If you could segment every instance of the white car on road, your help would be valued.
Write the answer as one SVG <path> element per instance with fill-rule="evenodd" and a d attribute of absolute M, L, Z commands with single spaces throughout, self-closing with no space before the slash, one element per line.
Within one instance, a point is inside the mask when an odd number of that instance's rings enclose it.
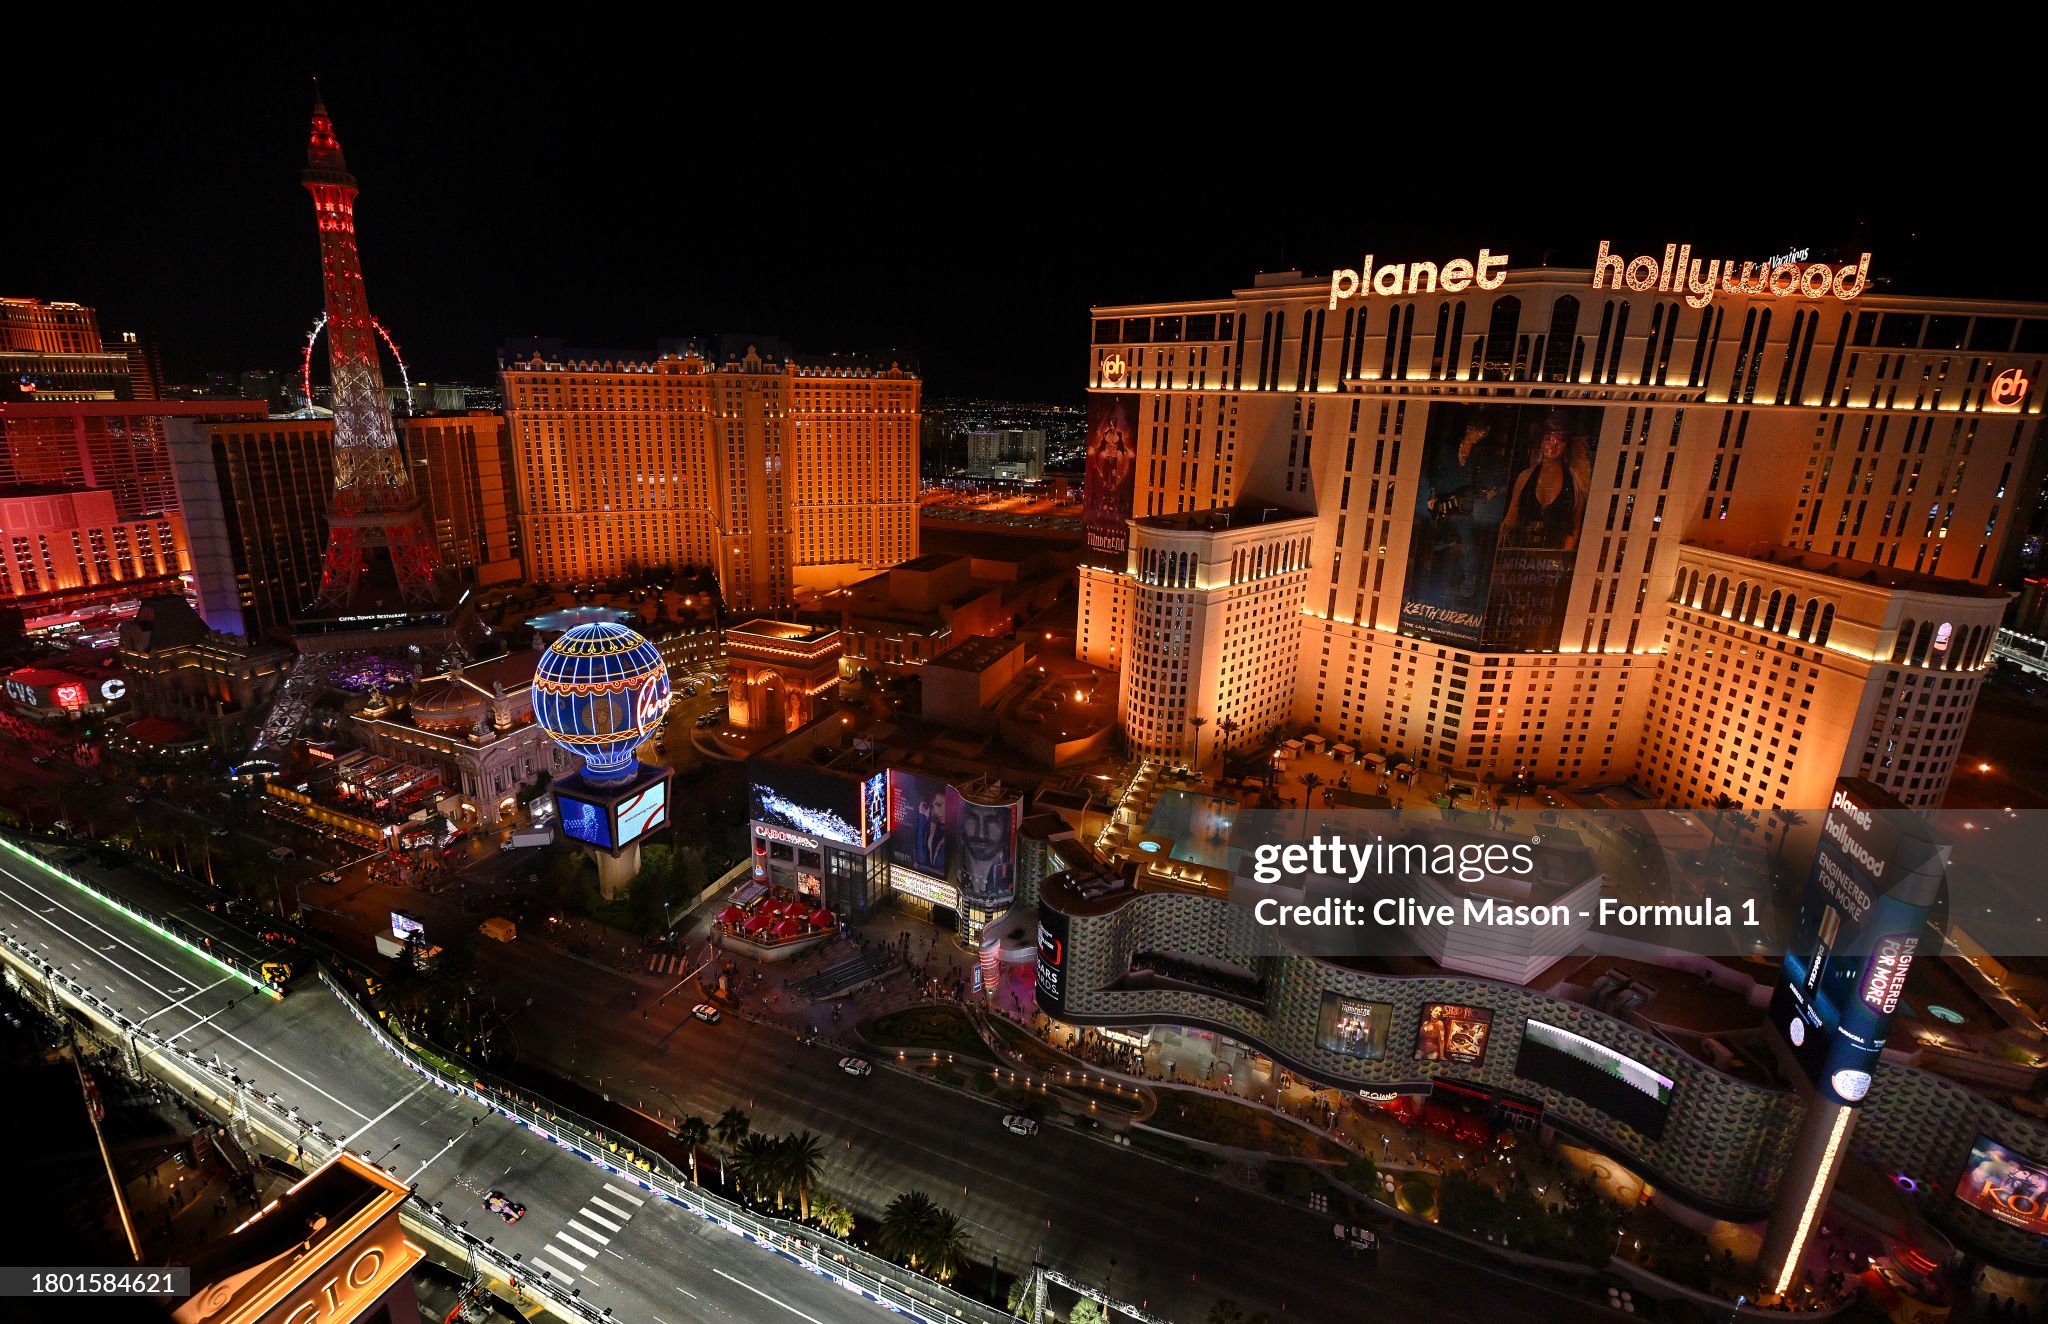
<path fill-rule="evenodd" d="M 864 1077 L 870 1074 L 872 1069 L 867 1061 L 851 1056 L 840 1059 L 838 1065 L 841 1070 L 847 1074 L 858 1077 Z"/>
<path fill-rule="evenodd" d="M 699 1020 L 708 1024 L 717 1024 L 721 1018 L 719 1010 L 710 1004 L 697 1004 L 692 1010 L 692 1016 Z"/>
<path fill-rule="evenodd" d="M 1003 1124 L 1008 1131 L 1021 1136 L 1035 1136 L 1038 1131 L 1038 1124 L 1034 1119 L 1018 1114 L 1004 1115 Z"/>

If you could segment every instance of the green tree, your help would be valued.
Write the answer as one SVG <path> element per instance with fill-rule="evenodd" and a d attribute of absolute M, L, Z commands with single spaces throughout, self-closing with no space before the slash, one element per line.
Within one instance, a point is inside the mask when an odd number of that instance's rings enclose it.
<path fill-rule="evenodd" d="M 969 1237 L 965 1226 L 957 1216 L 950 1211 L 939 1208 L 928 1233 L 926 1270 L 941 1282 L 949 1282 L 968 1261 Z"/>
<path fill-rule="evenodd" d="M 1783 852 L 1792 831 L 1807 824 L 1808 820 L 1804 814 L 1795 809 L 1775 805 L 1770 811 L 1772 816 L 1778 820 L 1780 831 L 1774 857 L 1782 862 Z"/>
<path fill-rule="evenodd" d="M 1727 815 L 1742 808 L 1742 802 L 1722 792 L 1715 796 L 1709 807 L 1714 816 L 1713 825 L 1713 832 L 1716 837 L 1720 837 L 1722 824 Z"/>
<path fill-rule="evenodd" d="M 1454 1230 L 1480 1236 L 1498 1232 L 1502 1217 L 1502 1202 L 1491 1188 L 1476 1178 L 1461 1172 L 1448 1172 L 1439 1181 L 1438 1200 L 1441 1224 Z"/>
<path fill-rule="evenodd" d="M 1301 779 L 1303 790 L 1303 822 L 1302 835 L 1306 837 L 1314 805 L 1314 793 L 1323 783 L 1324 779 L 1314 772 L 1304 773 Z"/>
<path fill-rule="evenodd" d="M 1210 719 L 1205 716 L 1192 716 L 1187 720 L 1194 729 L 1195 748 L 1194 769 L 1198 774 L 1202 766 L 1201 759 L 1201 731 L 1208 723 Z"/>
<path fill-rule="evenodd" d="M 938 1215 L 943 1212 L 924 1192 L 914 1190 L 897 1195 L 884 1210 L 879 1230 L 878 1241 L 885 1254 L 904 1261 L 916 1270 L 929 1255 Z"/>
<path fill-rule="evenodd" d="M 778 1211 L 783 1207 L 786 1185 L 782 1166 L 783 1154 L 778 1141 L 763 1134 L 749 1133 L 735 1145 L 732 1167 L 739 1187 L 748 1197 L 758 1201 L 771 1191 Z"/>
<path fill-rule="evenodd" d="M 802 1131 L 782 1137 L 778 1143 L 780 1147 L 779 1174 L 786 1189 L 797 1198 L 803 1219 L 810 1219 L 812 1198 L 823 1164 L 823 1146 L 818 1137 L 811 1132 Z"/>
<path fill-rule="evenodd" d="M 832 1235 L 843 1240 L 852 1234 L 855 1226 L 855 1217 L 853 1211 L 836 1197 L 821 1194 L 814 1197 L 811 1202 L 811 1214 L 822 1228 Z"/>
<path fill-rule="evenodd" d="M 1215 1302 L 1204 1318 L 1204 1324 L 1270 1324 L 1270 1316 L 1263 1312 L 1247 1315 L 1233 1300 L 1226 1299 Z"/>
<path fill-rule="evenodd" d="M 693 1184 L 698 1180 L 697 1160 L 699 1147 L 709 1142 L 711 1135 L 710 1125 L 700 1116 L 688 1115 L 679 1120 L 671 1137 L 686 1148 Z"/>
<path fill-rule="evenodd" d="M 1084 1296 L 1079 1299 L 1068 1314 L 1068 1324 L 1106 1324 L 1106 1317 L 1100 1304 L 1092 1298 Z"/>
<path fill-rule="evenodd" d="M 751 1126 L 747 1113 L 735 1107 L 728 1107 L 713 1126 L 713 1132 L 718 1144 L 720 1155 L 720 1178 L 722 1184 L 726 1181 L 727 1164 L 738 1144 L 751 1133 Z"/>

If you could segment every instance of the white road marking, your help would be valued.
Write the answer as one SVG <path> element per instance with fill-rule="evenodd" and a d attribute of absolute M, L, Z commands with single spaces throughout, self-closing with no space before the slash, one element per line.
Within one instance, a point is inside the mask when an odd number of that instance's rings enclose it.
<path fill-rule="evenodd" d="M 421 1164 L 407 1180 L 408 1185 L 417 1181 L 421 1173 L 449 1149 L 457 1142 L 459 1138 L 450 1140 L 432 1156 Z"/>
<path fill-rule="evenodd" d="M 593 1196 L 588 1203 L 604 1209 L 621 1219 L 629 1220 L 633 1215 L 633 1211 L 619 1208 L 606 1202 L 602 1198 Z"/>
<path fill-rule="evenodd" d="M 186 1035 L 210 1022 L 230 1008 L 223 1006 L 207 1016 L 191 1024 L 165 1041 L 168 1044 L 174 1044 Z"/>
<path fill-rule="evenodd" d="M 569 1235 L 566 1230 L 557 1232 L 555 1239 L 584 1254 L 593 1257 L 599 1253 L 597 1248 L 585 1245 Z"/>
<path fill-rule="evenodd" d="M 213 983 L 195 991 L 176 1001 L 142 1018 L 137 1024 L 145 1025 L 156 1017 L 176 1008 L 223 983 L 228 982 L 228 977 L 224 976 Z"/>
<path fill-rule="evenodd" d="M 370 1119 L 361 1127 L 340 1141 L 340 1147 L 346 1147 L 353 1141 L 365 1133 L 425 1087 L 424 1082 L 394 1102 L 375 1118 Z"/>
<path fill-rule="evenodd" d="M 714 1267 L 714 1271 L 721 1277 L 805 1320 L 812 1324 L 824 1324 L 824 1322 L 755 1287 L 743 1280 Z"/>
<path fill-rule="evenodd" d="M 558 1249 L 551 1245 L 543 1247 L 544 1252 L 569 1265 L 579 1270 L 587 1269 L 587 1264 L 574 1258 L 565 1252 Z"/>
<path fill-rule="evenodd" d="M 604 1189 L 636 1206 L 644 1205 L 645 1200 L 628 1192 L 606 1183 Z"/>
<path fill-rule="evenodd" d="M 698 1299 L 695 1294 L 676 1285 L 676 1290 L 692 1300 Z"/>
<path fill-rule="evenodd" d="M 586 1207 L 578 1213 L 577 1217 L 586 1218 L 602 1226 L 613 1232 L 621 1231 L 621 1225 L 593 1213 Z"/>
<path fill-rule="evenodd" d="M 583 1226 L 572 1219 L 567 1223 L 567 1227 L 574 1230 L 580 1235 L 588 1238 L 602 1245 L 607 1244 L 610 1239 L 609 1237 L 595 1232 Z"/>

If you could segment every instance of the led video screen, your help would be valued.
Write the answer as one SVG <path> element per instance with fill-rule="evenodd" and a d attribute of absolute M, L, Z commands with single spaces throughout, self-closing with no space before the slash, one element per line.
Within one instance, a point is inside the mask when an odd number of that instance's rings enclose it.
<path fill-rule="evenodd" d="M 571 838 L 610 850 L 616 845 L 611 829 L 610 815 L 606 806 L 574 798 L 558 790 L 557 797 L 563 833 Z"/>
<path fill-rule="evenodd" d="M 1972 1148 L 1969 1165 L 1956 1186 L 1956 1198 L 1991 1217 L 2037 1236 L 2048 1235 L 2048 1170 L 1987 1137 L 1980 1137 Z"/>
<path fill-rule="evenodd" d="M 1526 1023 L 1514 1071 L 1523 1078 L 1549 1086 L 1584 1101 L 1654 1139 L 1663 1136 L 1674 1081 L 1644 1065 L 1584 1036 L 1532 1019 Z"/>
<path fill-rule="evenodd" d="M 1491 1010 L 1456 1004 L 1425 1004 L 1418 1037 L 1417 1056 L 1429 1060 L 1475 1065 L 1483 1061 L 1490 1032 L 1492 1016 Z"/>
<path fill-rule="evenodd" d="M 1325 1050 L 1364 1060 L 1375 1061 L 1383 1057 L 1392 1008 L 1389 1004 L 1359 1000 L 1334 993 L 1324 993 L 1318 1015 L 1317 1042 Z"/>
<path fill-rule="evenodd" d="M 616 841 L 630 844 L 666 822 L 668 781 L 663 779 L 644 789 L 617 807 Z"/>

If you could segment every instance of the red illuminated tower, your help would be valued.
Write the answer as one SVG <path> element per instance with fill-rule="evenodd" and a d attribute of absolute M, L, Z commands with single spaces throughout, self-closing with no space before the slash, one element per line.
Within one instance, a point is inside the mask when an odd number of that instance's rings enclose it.
<path fill-rule="evenodd" d="M 377 356 L 377 335 L 368 306 L 356 241 L 353 203 L 357 190 L 323 104 L 315 104 L 307 164 L 301 178 L 313 197 L 320 240 L 332 386 L 334 485 L 329 504 L 329 539 L 315 611 L 367 615 L 399 615 L 411 606 L 433 607 L 444 595 L 437 549 L 399 448 Z"/>

